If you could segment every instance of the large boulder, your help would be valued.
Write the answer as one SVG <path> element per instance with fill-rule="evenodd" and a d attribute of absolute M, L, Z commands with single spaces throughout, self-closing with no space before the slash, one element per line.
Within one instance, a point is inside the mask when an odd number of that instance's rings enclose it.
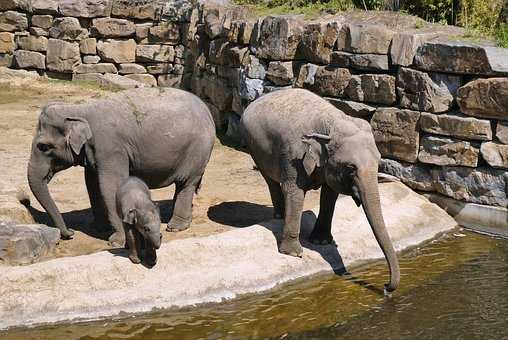
<path fill-rule="evenodd" d="M 461 41 L 432 41 L 424 44 L 419 47 L 414 60 L 417 67 L 422 70 L 448 73 L 489 75 L 508 75 L 508 49 L 484 46 L 478 44 Z"/>
<path fill-rule="evenodd" d="M 0 222 L 0 264 L 9 265 L 28 265 L 40 261 L 54 249 L 60 240 L 60 232 L 58 229 L 49 227 L 44 225 L 28 224 L 20 224 Z"/>
<path fill-rule="evenodd" d="M 107 38 L 120 38 L 133 37 L 136 32 L 136 25 L 132 21 L 124 19 L 112 18 L 99 18 L 97 19 L 93 19 L 91 29 L 92 33 L 96 36 Z"/>
<path fill-rule="evenodd" d="M 420 127 L 423 131 L 430 133 L 454 137 L 459 138 L 472 140 L 487 141 L 492 140 L 492 128 L 489 120 L 484 120 L 466 116 L 458 113 L 436 114 L 421 112 Z"/>
<path fill-rule="evenodd" d="M 58 5 L 60 0 L 30 0 L 31 2 L 32 11 L 37 14 L 49 14 L 53 15 L 58 14 Z"/>
<path fill-rule="evenodd" d="M 114 74 L 106 74 L 101 76 L 99 80 L 100 86 L 105 89 L 110 90 L 117 90 L 130 89 L 144 87 L 144 84 L 138 81 L 120 75 Z"/>
<path fill-rule="evenodd" d="M 111 63 L 91 63 L 89 64 L 81 64 L 77 66 L 74 70 L 74 72 L 78 74 L 87 73 L 117 73 L 117 69 L 115 65 Z"/>
<path fill-rule="evenodd" d="M 348 97 L 354 101 L 367 102 L 386 105 L 391 105 L 395 103 L 397 99 L 396 92 L 396 78 L 390 75 L 380 74 L 363 74 L 352 76 L 350 81 L 345 91 Z"/>
<path fill-rule="evenodd" d="M 46 57 L 41 53 L 29 51 L 21 50 L 16 50 L 14 53 L 14 58 L 17 68 L 26 68 L 31 69 L 31 68 L 44 70 L 46 67 Z"/>
<path fill-rule="evenodd" d="M 168 22 L 163 22 L 158 25 L 149 28 L 148 39 L 150 43 L 159 43 L 175 45 L 180 43 L 180 29 L 178 23 Z"/>
<path fill-rule="evenodd" d="M 329 22 L 317 22 L 306 24 L 303 31 L 301 42 L 299 48 L 299 55 L 306 60 L 313 63 L 322 64 L 328 64 L 330 61 L 330 57 L 338 37 L 341 26 L 341 24 L 335 21 Z"/>
<path fill-rule="evenodd" d="M 423 163 L 439 165 L 451 165 L 473 167 L 477 167 L 480 152 L 479 145 L 471 142 L 448 138 L 426 135 L 421 138 L 420 147 L 420 151 L 418 156 L 418 160 Z"/>
<path fill-rule="evenodd" d="M 370 119 L 371 116 L 376 112 L 377 108 L 366 104 L 353 101 L 343 100 L 345 99 L 331 98 L 325 98 L 333 105 L 346 114 L 354 117 L 361 118 Z"/>
<path fill-rule="evenodd" d="M 508 203 L 506 187 L 508 184 L 508 176 L 505 170 L 482 167 L 475 168 L 465 167 L 443 166 L 432 166 L 421 164 L 417 164 L 403 163 L 387 159 L 383 159 L 380 164 L 380 171 L 394 176 L 399 178 L 406 184 L 416 190 L 433 191 L 458 200 L 473 203 L 506 207 Z"/>
<path fill-rule="evenodd" d="M 103 41 L 99 41 L 97 44 L 97 52 L 101 59 L 106 62 L 121 63 L 131 63 L 135 62 L 136 58 L 136 43 L 133 39 L 125 40 L 111 40 L 110 39 Z"/>
<path fill-rule="evenodd" d="M 53 27 L 50 28 L 49 33 L 50 37 L 57 39 L 70 40 L 80 40 L 88 38 L 89 34 L 88 30 L 82 27 L 78 19 L 70 17 L 65 17 L 61 18 L 56 18 L 53 22 Z"/>
<path fill-rule="evenodd" d="M 31 1 L 29 0 L 2 0 L 0 3 L 0 11 L 17 10 L 28 12 L 32 11 L 31 10 Z"/>
<path fill-rule="evenodd" d="M 508 144 L 508 122 L 500 122 L 502 121 L 498 122 L 496 129 L 496 137 L 500 142 L 504 144 Z"/>
<path fill-rule="evenodd" d="M 40 27 L 38 28 L 48 29 L 52 27 L 53 23 L 53 16 L 49 15 L 33 15 L 31 18 L 31 26 Z"/>
<path fill-rule="evenodd" d="M 340 97 L 344 97 L 346 89 L 350 82 L 352 76 L 349 69 L 330 66 L 319 66 L 312 64 L 306 64 L 301 67 L 299 73 L 296 86 L 306 88 L 323 96 Z"/>
<path fill-rule="evenodd" d="M 428 32 L 423 32 L 419 33 L 415 32 L 400 32 L 393 36 L 392 43 L 390 50 L 390 55 L 392 64 L 396 65 L 405 66 L 411 66 L 413 62 L 418 49 L 422 44 L 429 40 L 436 37 L 438 33 Z"/>
<path fill-rule="evenodd" d="M 47 69 L 51 71 L 59 72 L 64 73 L 72 73 L 77 66 L 82 63 L 81 62 L 79 44 L 75 42 L 68 42 L 61 40 L 53 39 L 49 39 L 48 44 L 47 57 L 46 55 L 47 65 Z"/>
<path fill-rule="evenodd" d="M 486 142 L 481 144 L 481 153 L 484 160 L 491 166 L 495 168 L 505 169 L 508 170 L 508 145 L 500 144 L 492 142 Z"/>
<path fill-rule="evenodd" d="M 461 77 L 438 73 L 428 73 L 406 68 L 400 68 L 397 77 L 397 88 L 400 99 L 400 106 L 414 110 L 432 112 L 445 112 L 450 110 L 454 103 L 454 99 L 458 89 L 461 84 Z"/>
<path fill-rule="evenodd" d="M 275 61 L 269 63 L 267 72 L 266 73 L 266 78 L 274 84 L 279 86 L 292 85 L 294 76 L 293 69 L 293 62 L 285 62 Z"/>
<path fill-rule="evenodd" d="M 299 45 L 301 41 L 303 29 L 303 22 L 300 17 L 292 16 L 268 16 L 263 21 L 260 29 L 258 42 L 256 48 L 256 56 L 261 59 L 278 60 L 284 61 L 295 59 Z"/>
<path fill-rule="evenodd" d="M 341 31 L 337 42 L 339 50 L 355 53 L 368 54 L 388 54 L 392 39 L 395 34 L 395 32 L 382 25 L 360 24 L 351 24 L 349 25 L 345 25 Z"/>
<path fill-rule="evenodd" d="M 508 78 L 491 78 L 487 79 L 479 79 L 471 82 L 460 88 L 458 91 L 457 101 L 463 113 L 473 116 L 508 120 Z"/>
<path fill-rule="evenodd" d="M 28 20 L 26 14 L 13 11 L 0 12 L 0 32 L 8 32 L 23 31 L 28 29 Z"/>
<path fill-rule="evenodd" d="M 80 41 L 80 51 L 82 54 L 89 55 L 95 55 L 97 52 L 97 42 L 96 38 L 88 38 Z"/>
<path fill-rule="evenodd" d="M 336 51 L 331 54 L 331 59 L 330 63 L 337 66 L 342 67 L 352 68 L 360 70 L 371 71 L 389 71 L 389 61 L 387 55 L 373 54 L 354 54 L 340 51 Z"/>
<path fill-rule="evenodd" d="M 174 47 L 170 45 L 138 45 L 136 48 L 136 61 L 143 62 L 150 62 L 154 63 L 161 62 L 174 62 L 175 52 Z"/>
<path fill-rule="evenodd" d="M 5 32 L 0 32 L 0 53 L 13 53 L 16 48 L 16 44 L 14 40 L 14 35 L 13 33 Z"/>
<path fill-rule="evenodd" d="M 399 109 L 397 108 L 379 108 L 372 117 L 371 124 L 374 136 L 379 150 L 383 156 L 397 159 L 409 162 L 416 162 L 419 150 L 419 132 L 418 123 L 420 116 L 420 112 Z"/>
<path fill-rule="evenodd" d="M 264 79 L 266 75 L 266 71 L 267 67 L 265 63 L 253 55 L 249 55 L 247 58 L 245 68 L 246 76 L 250 78 L 257 79 Z"/>
<path fill-rule="evenodd" d="M 145 67 L 141 65 L 132 63 L 128 63 L 126 64 L 121 64 L 120 63 L 118 72 L 123 75 L 128 74 L 143 74 L 147 73 L 147 72 Z"/>
<path fill-rule="evenodd" d="M 22 36 L 17 39 L 17 44 L 19 49 L 20 49 L 39 52 L 46 52 L 47 50 L 48 39 L 45 37 L 39 37 L 30 35 L 28 36 Z"/>
<path fill-rule="evenodd" d="M 87 18 L 104 17 L 110 16 L 111 10 L 112 0 L 59 0 L 59 11 L 63 16 Z"/>
<path fill-rule="evenodd" d="M 124 18 L 131 18 L 141 20 L 152 20 L 156 18 L 156 14 L 161 10 L 161 5 L 158 1 L 148 0 L 114 0 L 112 6 L 112 10 L 111 14 L 114 16 Z"/>

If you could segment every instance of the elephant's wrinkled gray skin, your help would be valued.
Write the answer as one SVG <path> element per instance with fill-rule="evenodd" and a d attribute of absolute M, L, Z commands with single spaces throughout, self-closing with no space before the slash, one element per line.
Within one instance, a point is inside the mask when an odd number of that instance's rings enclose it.
<path fill-rule="evenodd" d="M 390 281 L 386 286 L 386 291 L 394 291 L 398 286 L 400 274 L 398 260 L 385 226 L 380 204 L 377 177 L 380 154 L 377 149 L 370 126 L 366 121 L 349 117 L 322 98 L 306 90 L 298 89 L 290 89 L 277 91 L 266 95 L 255 101 L 247 108 L 242 117 L 242 126 L 248 148 L 256 164 L 268 185 L 274 208 L 276 218 L 285 218 L 283 238 L 279 247 L 280 252 L 294 256 L 301 256 L 303 251 L 299 240 L 300 224 L 304 198 L 306 191 L 321 187 L 320 206 L 319 215 L 310 239 L 313 243 L 322 244 L 332 243 L 331 224 L 336 200 L 339 194 L 351 195 L 357 204 L 362 205 L 375 236 L 386 257 L 390 271 Z"/>
<path fill-rule="evenodd" d="M 78 165 L 85 167 L 85 178 L 90 200 L 96 223 L 110 223 L 115 231 L 108 241 L 114 246 L 123 246 L 125 242 L 122 221 L 116 210 L 115 196 L 119 185 L 131 175 L 139 177 L 152 189 L 176 184 L 173 215 L 168 224 L 168 230 L 175 231 L 187 229 L 191 223 L 193 194 L 198 188 L 214 144 L 215 128 L 211 114 L 205 104 L 193 94 L 177 89 L 136 89 L 115 94 L 110 97 L 81 104 L 51 104 L 42 109 L 32 145 L 31 157 L 28 166 L 28 180 L 33 194 L 48 213 L 61 232 L 62 238 L 67 239 L 72 237 L 73 231 L 67 228 L 58 209 L 48 191 L 48 183 L 56 172 Z"/>
<path fill-rule="evenodd" d="M 116 195 L 116 205 L 118 214 L 122 217 L 127 247 L 129 250 L 129 258 L 133 263 L 137 264 L 143 261 L 147 266 L 152 267 L 157 263 L 156 250 L 160 248 L 162 237 L 160 230 L 160 213 L 157 207 L 152 201 L 149 189 L 145 183 L 136 177 L 129 177 L 119 188 Z"/>

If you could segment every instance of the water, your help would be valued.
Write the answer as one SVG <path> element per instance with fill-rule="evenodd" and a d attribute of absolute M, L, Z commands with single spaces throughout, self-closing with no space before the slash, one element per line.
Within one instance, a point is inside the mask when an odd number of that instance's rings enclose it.
<path fill-rule="evenodd" d="M 249 295 L 229 302 L 180 310 L 161 312 L 123 319 L 68 325 L 59 325 L 30 329 L 13 330 L 3 336 L 7 339 L 181 339 L 267 338 L 306 339 L 310 338 L 379 339 L 508 339 L 508 240 L 493 238 L 467 232 L 456 232 L 405 254 L 401 257 L 401 287 L 389 298 L 385 298 L 380 289 L 387 278 L 386 265 L 382 262 L 341 276 L 333 275 L 322 275 L 291 283 L 261 295 Z"/>

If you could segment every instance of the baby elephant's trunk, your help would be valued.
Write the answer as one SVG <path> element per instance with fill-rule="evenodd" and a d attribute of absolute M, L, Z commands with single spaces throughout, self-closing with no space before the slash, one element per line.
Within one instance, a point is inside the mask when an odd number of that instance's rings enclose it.
<path fill-rule="evenodd" d="M 147 235 L 148 237 L 147 236 L 148 243 L 156 249 L 159 249 L 161 245 L 162 236 L 163 235 L 159 232 L 155 233 L 151 233 Z"/>

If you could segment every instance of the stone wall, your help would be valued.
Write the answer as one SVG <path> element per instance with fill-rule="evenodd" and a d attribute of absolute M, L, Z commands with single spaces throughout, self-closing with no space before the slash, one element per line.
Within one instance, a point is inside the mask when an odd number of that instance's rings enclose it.
<path fill-rule="evenodd" d="M 410 16 L 357 12 L 324 17 L 317 21 L 306 21 L 300 16 L 270 16 L 258 19 L 249 7 L 193 3 L 185 0 L 4 0 L 0 7 L 0 64 L 16 68 L 36 69 L 51 76 L 64 74 L 78 80 L 92 80 L 110 73 L 118 73 L 149 85 L 179 86 L 192 90 L 209 104 L 218 127 L 226 130 L 230 137 L 240 139 L 238 125 L 242 112 L 248 104 L 265 93 L 291 87 L 302 87 L 318 93 L 347 114 L 368 120 L 371 124 L 382 157 L 381 171 L 398 177 L 409 186 L 420 191 L 436 192 L 461 201 L 504 207 L 508 206 L 508 50 L 494 47 L 487 42 L 469 42 L 459 37 L 464 33 L 461 29 L 428 24 Z"/>

